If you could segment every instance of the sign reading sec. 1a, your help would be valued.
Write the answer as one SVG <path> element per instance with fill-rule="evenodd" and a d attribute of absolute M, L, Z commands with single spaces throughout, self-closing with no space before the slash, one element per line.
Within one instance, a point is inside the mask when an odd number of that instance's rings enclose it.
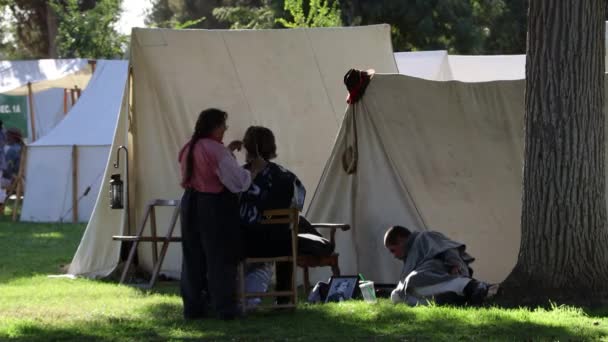
<path fill-rule="evenodd" d="M 15 104 L 11 105 L 7 104 L 4 104 L 0 105 L 0 114 L 9 114 L 20 113 L 22 112 L 20 104 Z"/>
<path fill-rule="evenodd" d="M 2 120 L 4 128 L 18 128 L 26 137 L 28 131 L 27 123 L 28 117 L 27 96 L 12 96 L 0 94 L 0 120 Z"/>

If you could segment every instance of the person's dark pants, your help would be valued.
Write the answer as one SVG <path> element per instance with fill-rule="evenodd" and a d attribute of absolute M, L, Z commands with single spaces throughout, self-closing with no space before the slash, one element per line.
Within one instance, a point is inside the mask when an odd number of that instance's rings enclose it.
<path fill-rule="evenodd" d="M 184 317 L 188 319 L 200 318 L 206 316 L 208 302 L 211 301 L 220 318 L 231 318 L 237 314 L 236 295 L 236 287 L 237 265 L 241 255 L 241 237 L 239 225 L 238 199 L 236 195 L 226 192 L 219 194 L 200 193 L 189 189 L 183 193 L 181 205 L 181 222 L 183 259 L 180 285 L 184 308 Z"/>
<path fill-rule="evenodd" d="M 245 245 L 245 252 L 247 257 L 268 257 L 287 256 L 292 254 L 291 232 L 287 226 L 275 225 L 249 225 L 243 227 L 243 241 Z M 287 291 L 291 289 L 291 283 L 293 268 L 292 262 L 278 262 L 276 265 L 276 291 Z M 291 299 L 288 297 L 280 297 L 276 300 L 280 303 L 287 303 Z"/>

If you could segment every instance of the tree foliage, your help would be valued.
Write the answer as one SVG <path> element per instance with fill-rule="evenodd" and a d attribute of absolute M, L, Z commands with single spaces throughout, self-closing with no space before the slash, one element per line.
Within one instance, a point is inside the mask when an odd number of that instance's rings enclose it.
<path fill-rule="evenodd" d="M 339 8 L 339 1 L 335 0 L 331 2 L 328 0 L 310 0 L 307 7 L 303 0 L 285 0 L 285 9 L 293 19 L 289 21 L 285 18 L 278 18 L 277 21 L 287 28 L 306 27 L 331 27 L 342 26 L 341 16 L 341 12 Z"/>
<path fill-rule="evenodd" d="M 348 25 L 367 25 L 385 22 L 391 25 L 393 30 L 393 43 L 395 50 L 402 51 L 444 49 L 454 53 L 466 53 L 473 54 L 485 52 L 484 45 L 492 32 L 492 23 L 504 14 L 507 8 L 506 0 L 399 0 L 343 0 L 342 9 L 344 22 Z"/>
<path fill-rule="evenodd" d="M 172 27 L 171 23 L 180 22 L 203 16 L 211 20 L 195 27 L 214 28 L 255 29 L 263 28 L 333 26 L 350 26 L 388 23 L 392 26 L 393 46 L 398 51 L 445 49 L 453 53 L 474 54 L 492 54 L 525 53 L 527 0 L 325 0 L 218 0 L 200 1 L 178 0 L 154 0 L 154 7 L 149 16 L 149 22 L 164 27 Z"/>
<path fill-rule="evenodd" d="M 259 6 L 246 6 L 242 2 L 227 6 L 218 7 L 213 10 L 214 17 L 221 22 L 229 23 L 231 29 L 267 29 L 276 27 L 276 12 L 270 0 L 263 0 Z"/>
<path fill-rule="evenodd" d="M 1 0 L 0 5 L 4 19 L 9 19 L 10 21 L 3 29 L 3 51 L 6 56 L 10 58 L 42 58 L 50 55 L 51 38 L 49 34 L 49 23 L 48 6 L 44 1 L 34 0 Z"/>
<path fill-rule="evenodd" d="M 0 26 L 0 51 L 6 58 L 17 59 L 69 57 L 73 56 L 100 57 L 112 57 L 120 55 L 124 38 L 113 28 L 120 15 L 120 0 L 52 0 L 48 1 L 32 0 L 0 0 L 0 12 L 3 16 L 3 22 Z"/>
<path fill-rule="evenodd" d="M 78 0 L 51 0 L 50 4 L 58 19 L 58 32 L 57 39 L 59 56 L 66 58 L 80 57 L 111 58 L 120 57 L 123 53 L 127 39 L 116 31 L 115 25 L 120 18 L 120 10 L 121 0 L 99 0 L 92 8 L 82 11 Z"/>
<path fill-rule="evenodd" d="M 184 28 L 184 23 L 188 23 L 187 27 L 209 29 L 228 28 L 228 24 L 221 22 L 213 16 L 213 9 L 222 5 L 222 0 L 207 0 L 203 1 L 197 0 L 151 0 L 152 6 L 146 19 L 146 24 L 151 26 L 169 28 Z"/>

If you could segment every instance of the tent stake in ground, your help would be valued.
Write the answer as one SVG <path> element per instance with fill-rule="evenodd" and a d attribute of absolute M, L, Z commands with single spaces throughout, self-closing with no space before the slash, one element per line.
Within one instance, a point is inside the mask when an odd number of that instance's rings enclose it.
<path fill-rule="evenodd" d="M 17 211 L 21 197 L 23 193 L 23 174 L 25 170 L 26 165 L 27 151 L 27 147 L 23 146 L 21 151 L 20 162 L 18 173 L 13 185 L 7 193 L 9 196 L 13 189 L 15 189 L 15 200 L 13 209 L 12 214 L 12 220 L 14 223 L 17 219 Z"/>

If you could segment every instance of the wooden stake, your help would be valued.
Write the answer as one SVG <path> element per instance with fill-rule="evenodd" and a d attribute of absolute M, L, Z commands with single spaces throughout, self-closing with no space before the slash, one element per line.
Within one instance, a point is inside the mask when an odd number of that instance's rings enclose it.
<path fill-rule="evenodd" d="M 92 74 L 95 73 L 96 67 L 96 65 L 97 61 L 95 60 L 88 60 L 88 64 L 91 66 Z"/>
<path fill-rule="evenodd" d="M 67 89 L 64 88 L 63 103 L 63 107 L 64 115 L 67 114 L 68 110 L 68 102 L 67 97 L 68 99 L 67 93 Z"/>
<path fill-rule="evenodd" d="M 16 198 L 14 204 L 12 215 L 12 220 L 14 223 L 17 219 L 17 210 L 19 206 L 19 202 L 21 198 L 23 191 L 23 175 L 25 171 L 27 155 L 27 147 L 24 143 L 21 148 L 19 169 L 17 176 L 15 180 L 16 186 L 16 193 L 15 191 Z M 10 195 L 10 193 L 6 195 Z"/>
<path fill-rule="evenodd" d="M 78 148 L 75 144 L 72 147 L 72 201 L 73 223 L 78 223 Z"/>
<path fill-rule="evenodd" d="M 76 97 L 75 99 L 76 94 L 75 89 L 70 89 L 71 101 L 72 107 L 76 102 Z"/>
<path fill-rule="evenodd" d="M 32 133 L 31 142 L 34 142 L 36 139 L 35 118 L 35 114 L 33 102 L 33 95 L 32 86 L 31 82 L 28 82 L 28 96 L 30 111 L 30 120 Z"/>

